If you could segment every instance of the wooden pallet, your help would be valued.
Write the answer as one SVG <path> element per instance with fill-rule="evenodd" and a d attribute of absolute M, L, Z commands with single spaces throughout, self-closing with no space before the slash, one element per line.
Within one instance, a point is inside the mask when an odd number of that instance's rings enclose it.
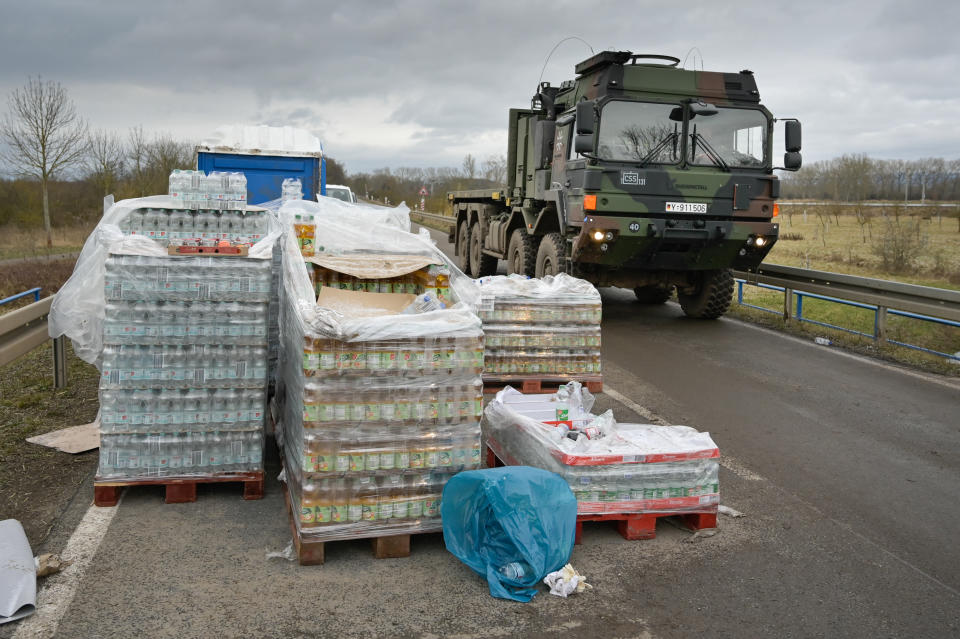
<path fill-rule="evenodd" d="M 483 375 L 483 387 L 485 395 L 498 392 L 507 386 L 511 386 L 525 394 L 552 393 L 556 392 L 559 387 L 571 381 L 578 381 L 592 393 L 601 393 L 603 389 L 602 379 L 597 379 L 557 378 L 512 379 L 501 377 Z"/>
<path fill-rule="evenodd" d="M 293 542 L 300 565 L 322 565 L 325 560 L 325 544 L 332 542 L 315 540 L 301 534 L 294 519 L 300 515 L 294 508 L 285 482 L 281 482 Z M 405 534 L 370 537 L 373 555 L 377 559 L 410 557 L 410 539 L 413 534 L 435 533 L 440 531 L 425 531 Z"/>
<path fill-rule="evenodd" d="M 94 505 L 101 507 L 116 506 L 122 489 L 129 486 L 160 485 L 165 487 L 165 503 L 186 503 L 195 502 L 197 498 L 196 493 L 197 484 L 236 482 L 243 482 L 243 500 L 262 499 L 264 492 L 264 471 L 254 471 L 253 472 L 231 473 L 220 475 L 170 478 L 164 477 L 124 480 L 103 480 L 94 482 Z"/>
<path fill-rule="evenodd" d="M 577 516 L 575 543 L 580 545 L 581 539 L 583 522 L 594 521 L 616 521 L 619 533 L 627 540 L 633 540 L 652 539 L 656 537 L 656 523 L 659 518 L 666 517 L 678 517 L 686 527 L 695 530 L 717 528 L 717 512 L 702 513 L 658 512 L 656 513 L 625 513 L 583 514 Z"/>
<path fill-rule="evenodd" d="M 666 512 L 640 513 L 612 513 L 578 514 L 577 519 L 575 538 L 575 543 L 580 545 L 581 539 L 583 522 L 594 521 L 616 521 L 621 535 L 628 540 L 654 539 L 656 535 L 656 523 L 659 518 L 666 517 L 678 517 L 686 527 L 695 530 L 717 528 L 717 506 L 712 506 L 712 512 L 702 513 Z M 486 452 L 487 467 L 492 468 L 501 467 L 506 465 L 488 445 Z M 517 459 L 509 458 L 510 465 L 518 465 Z"/>

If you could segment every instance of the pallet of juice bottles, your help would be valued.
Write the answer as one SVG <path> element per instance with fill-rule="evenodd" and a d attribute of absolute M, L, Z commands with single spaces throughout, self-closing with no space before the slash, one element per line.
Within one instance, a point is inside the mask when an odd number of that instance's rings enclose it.
<path fill-rule="evenodd" d="M 594 392 L 602 392 L 601 355 L 601 302 L 598 290 L 589 282 L 563 274 L 537 279 L 525 278 L 517 275 L 483 277 L 478 282 L 483 297 L 479 313 L 483 322 L 485 337 L 485 359 L 484 382 L 487 393 L 497 392 L 507 385 L 523 388 L 524 393 L 550 393 L 567 382 L 576 380 L 586 385 Z"/>
<path fill-rule="evenodd" d="M 281 362 L 278 380 L 279 423 L 277 428 L 284 460 L 284 483 L 291 528 L 301 564 L 322 564 L 324 543 L 345 539 L 371 538 L 376 557 L 408 555 L 410 534 L 440 531 L 440 496 L 447 480 L 459 470 L 480 468 L 483 344 L 479 318 L 456 291 L 476 292 L 472 282 L 454 269 L 433 245 L 422 238 L 387 225 L 364 226 L 332 214 L 326 203 L 292 202 L 281 207 L 281 218 L 302 226 L 303 220 L 320 219 L 304 251 L 302 227 L 287 236 L 284 246 L 284 276 L 281 294 Z"/>
<path fill-rule="evenodd" d="M 198 483 L 240 482 L 244 499 L 258 499 L 263 493 L 263 431 L 266 402 L 267 304 L 271 291 L 270 253 L 279 229 L 271 216 L 260 217 L 262 209 L 249 208 L 259 231 L 247 233 L 242 224 L 220 228 L 212 242 L 242 247 L 244 255 L 169 254 L 169 247 L 201 240 L 174 223 L 177 216 L 212 220 L 230 211 L 226 208 L 192 210 L 167 195 L 121 201 L 108 210 L 87 242 L 71 278 L 58 295 L 57 308 L 51 311 L 51 330 L 71 337 L 77 354 L 100 368 L 100 458 L 95 480 L 95 502 L 101 506 L 115 503 L 123 486 L 165 485 L 167 502 L 193 501 Z"/>
<path fill-rule="evenodd" d="M 591 414 L 592 396 L 577 383 L 565 386 L 552 396 L 526 395 L 512 388 L 503 389 L 486 407 L 484 422 L 488 466 L 507 465 L 530 465 L 555 472 L 567 480 L 578 502 L 577 542 L 584 521 L 617 520 L 620 532 L 627 539 L 654 538 L 656 519 L 668 516 L 678 517 L 691 529 L 715 528 L 719 499 L 719 450 L 708 434 L 685 426 L 665 426 L 616 423 L 610 411 L 600 416 Z"/>

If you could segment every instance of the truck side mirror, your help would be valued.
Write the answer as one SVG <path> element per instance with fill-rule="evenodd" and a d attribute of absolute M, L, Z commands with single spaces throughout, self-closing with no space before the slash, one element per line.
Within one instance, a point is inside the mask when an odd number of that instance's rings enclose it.
<path fill-rule="evenodd" d="M 786 152 L 784 155 L 784 169 L 794 171 L 800 169 L 802 164 L 802 157 L 800 152 L 793 151 L 795 152 Z"/>
<path fill-rule="evenodd" d="M 586 154 L 593 153 L 594 149 L 594 137 L 592 133 L 587 134 L 579 134 L 574 137 L 574 152 L 581 154 Z"/>
<path fill-rule="evenodd" d="M 788 120 L 785 124 L 785 148 L 788 153 L 800 152 L 801 148 L 801 123 L 797 120 Z"/>
<path fill-rule="evenodd" d="M 593 101 L 582 101 L 577 104 L 576 109 L 576 132 L 578 135 L 583 134 L 588 134 L 592 135 L 596 129 L 596 115 Z"/>

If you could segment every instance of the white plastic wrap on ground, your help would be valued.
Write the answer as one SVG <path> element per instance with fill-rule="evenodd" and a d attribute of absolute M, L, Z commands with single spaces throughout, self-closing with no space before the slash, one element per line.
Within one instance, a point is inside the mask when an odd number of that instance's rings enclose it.
<path fill-rule="evenodd" d="M 141 208 L 169 208 L 175 206 L 170 197 L 163 195 L 123 200 L 116 203 L 105 213 L 86 241 L 71 276 L 56 295 L 49 316 L 49 335 L 54 338 L 65 335 L 72 340 L 75 353 L 83 360 L 98 366 L 103 346 L 103 328 L 105 313 L 104 275 L 107 257 L 112 254 L 152 256 L 167 256 L 167 248 L 146 237 L 125 235 L 118 226 L 133 210 Z M 257 259 L 271 259 L 273 247 L 280 237 L 280 226 L 271 214 L 268 234 L 249 249 L 249 257 Z"/>

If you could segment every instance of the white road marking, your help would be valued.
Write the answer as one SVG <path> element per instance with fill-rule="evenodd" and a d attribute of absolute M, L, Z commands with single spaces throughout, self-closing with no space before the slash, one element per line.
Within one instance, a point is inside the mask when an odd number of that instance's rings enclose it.
<path fill-rule="evenodd" d="M 653 424 L 668 425 L 668 421 L 657 415 L 616 390 L 605 384 L 603 392 Z M 721 465 L 743 479 L 750 481 L 765 481 L 764 477 L 752 471 L 740 461 L 721 452 Z"/>
<path fill-rule="evenodd" d="M 111 522 L 119 508 L 119 504 L 114 507 L 104 508 L 91 505 L 68 541 L 61 555 L 62 559 L 74 562 L 60 573 L 47 577 L 42 589 L 38 592 L 36 610 L 35 614 L 23 620 L 14 635 L 13 639 L 35 639 L 53 637 L 56 633 L 61 620 L 72 602 L 84 575 L 99 547 Z"/>

